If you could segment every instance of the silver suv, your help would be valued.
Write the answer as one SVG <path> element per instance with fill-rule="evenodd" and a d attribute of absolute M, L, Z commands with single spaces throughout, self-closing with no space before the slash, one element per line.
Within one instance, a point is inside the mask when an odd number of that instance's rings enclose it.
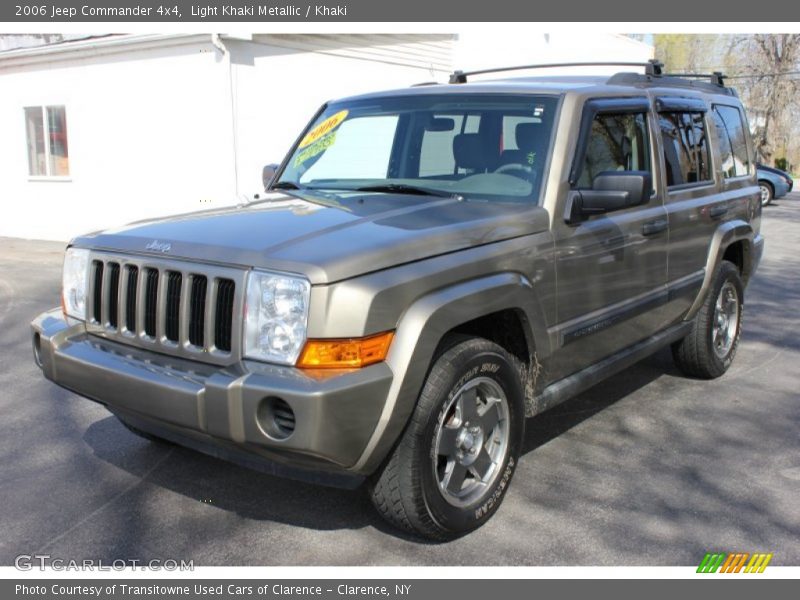
<path fill-rule="evenodd" d="M 456 72 L 450 82 L 331 101 L 319 110 L 280 166 L 266 168 L 266 195 L 247 205 L 150 221 L 79 237 L 70 242 L 64 261 L 62 306 L 32 321 L 34 357 L 47 379 L 106 406 L 135 434 L 171 441 L 276 474 L 341 486 L 366 484 L 377 509 L 395 525 L 434 539 L 448 539 L 479 527 L 497 511 L 518 464 L 526 420 L 670 344 L 679 367 L 690 376 L 713 379 L 727 371 L 737 350 L 745 289 L 763 251 L 755 160 L 742 104 L 719 74 L 694 79 L 665 75 L 654 60 L 641 73 L 625 72 L 609 77 L 545 77 L 466 82 L 473 74 Z"/>

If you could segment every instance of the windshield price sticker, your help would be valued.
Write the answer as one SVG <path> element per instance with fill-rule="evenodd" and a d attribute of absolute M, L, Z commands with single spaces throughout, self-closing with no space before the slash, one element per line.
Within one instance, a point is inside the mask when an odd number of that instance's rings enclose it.
<path fill-rule="evenodd" d="M 347 117 L 349 110 L 343 110 L 328 118 L 308 132 L 297 147 L 301 149 L 310 145 L 338 127 Z"/>
<path fill-rule="evenodd" d="M 336 137 L 336 132 L 331 132 L 326 135 L 298 154 L 295 160 L 294 165 L 295 167 L 299 166 L 306 161 L 322 153 L 335 143 Z"/>

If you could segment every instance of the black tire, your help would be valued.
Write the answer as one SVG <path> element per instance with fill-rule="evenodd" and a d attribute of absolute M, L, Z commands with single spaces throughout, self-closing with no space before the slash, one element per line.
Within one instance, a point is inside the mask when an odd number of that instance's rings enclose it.
<path fill-rule="evenodd" d="M 137 436 L 147 440 L 153 442 L 164 444 L 172 444 L 169 441 L 141 430 L 123 420 L 121 417 L 117 417 L 120 422 L 124 427 Z"/>
<path fill-rule="evenodd" d="M 762 207 L 769 205 L 773 201 L 774 197 L 774 190 L 772 184 L 766 181 L 758 181 L 761 195 L 761 203 Z"/>
<path fill-rule="evenodd" d="M 672 346 L 673 359 L 680 370 L 687 375 L 703 379 L 711 379 L 723 375 L 731 365 L 737 350 L 741 331 L 744 288 L 738 268 L 731 262 L 723 260 L 718 268 L 712 287 L 703 305 L 692 321 L 692 328 L 687 336 Z M 715 347 L 715 315 L 717 311 L 717 303 L 724 289 L 726 298 L 730 292 L 735 292 L 737 303 L 735 309 L 736 318 L 735 329 L 732 333 L 725 335 L 725 340 L 730 339 L 730 346 L 719 344 Z M 727 329 L 729 319 L 725 321 Z"/>
<path fill-rule="evenodd" d="M 370 481 L 370 494 L 374 504 L 382 516 L 394 525 L 429 539 L 444 540 L 455 538 L 481 526 L 496 512 L 508 488 L 522 448 L 524 429 L 524 393 L 521 381 L 521 363 L 497 344 L 481 338 L 469 338 L 457 342 L 437 358 L 429 374 L 408 425 L 397 446 L 382 468 Z M 450 494 L 439 486 L 442 478 L 457 480 L 456 467 L 467 473 L 458 491 Z M 450 446 L 466 460 L 473 456 L 471 466 L 455 465 L 454 458 L 441 455 L 437 450 Z M 474 388 L 473 417 L 464 417 L 468 410 L 455 408 L 469 405 L 468 397 Z M 490 401 L 482 386 L 496 393 Z M 484 469 L 484 480 L 478 481 L 478 469 Z M 497 424 L 489 413 L 496 410 Z M 455 494 L 463 492 L 467 495 L 457 499 Z M 488 464 L 485 460 L 490 455 L 494 457 Z M 492 429 L 486 434 L 481 427 Z M 466 494 L 471 488 L 474 495 Z"/>

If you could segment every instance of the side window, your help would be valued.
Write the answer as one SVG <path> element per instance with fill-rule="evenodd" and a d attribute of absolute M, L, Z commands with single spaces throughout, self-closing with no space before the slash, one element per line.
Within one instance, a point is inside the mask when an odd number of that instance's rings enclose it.
<path fill-rule="evenodd" d="M 589 188 L 597 175 L 606 171 L 650 171 L 650 154 L 647 131 L 647 119 L 644 113 L 636 114 L 600 114 L 595 117 L 588 140 L 583 167 L 578 183 L 578 187 Z"/>
<path fill-rule="evenodd" d="M 667 183 L 667 187 L 706 182 L 712 179 L 710 169 L 709 151 L 703 112 L 672 112 L 659 114 L 659 123 L 662 135 Z"/>
<path fill-rule="evenodd" d="M 737 107 L 721 105 L 715 105 L 712 112 L 718 136 L 723 175 L 726 179 L 750 174 L 750 162 L 748 154 L 745 127 L 741 113 Z"/>

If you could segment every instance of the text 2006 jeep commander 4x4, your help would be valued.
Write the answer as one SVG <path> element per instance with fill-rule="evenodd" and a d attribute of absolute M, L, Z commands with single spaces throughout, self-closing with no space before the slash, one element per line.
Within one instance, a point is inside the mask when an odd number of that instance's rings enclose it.
<path fill-rule="evenodd" d="M 47 379 L 105 405 L 130 429 L 279 474 L 341 485 L 367 483 L 376 508 L 394 524 L 432 538 L 450 538 L 479 527 L 498 509 L 520 458 L 526 416 L 534 416 L 670 343 L 679 368 L 700 379 L 721 376 L 733 361 L 740 333 L 744 289 L 761 258 L 760 205 L 752 145 L 741 103 L 717 73 L 708 80 L 665 75 L 654 60 L 640 73 L 622 73 L 609 77 L 547 77 L 467 83 L 467 73 L 455 72 L 449 85 L 427 85 L 339 100 L 323 106 L 268 182 L 265 198 L 244 206 L 146 222 L 76 238 L 65 253 L 62 308 L 42 314 L 32 324 L 35 357 Z"/>

